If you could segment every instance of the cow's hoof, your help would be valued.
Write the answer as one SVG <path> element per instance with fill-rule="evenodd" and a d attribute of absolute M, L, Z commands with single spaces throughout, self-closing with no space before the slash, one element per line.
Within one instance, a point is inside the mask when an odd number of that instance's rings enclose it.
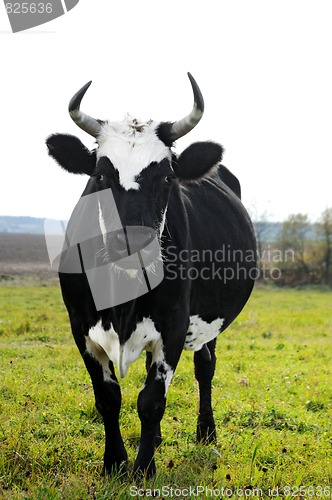
<path fill-rule="evenodd" d="M 149 464 L 148 466 L 144 466 L 139 464 L 140 463 L 135 463 L 134 466 L 133 472 L 136 477 L 143 477 L 147 479 L 151 478 L 152 477 L 156 474 L 156 468 L 154 458 Z"/>
<path fill-rule="evenodd" d="M 217 437 L 215 424 L 213 419 L 209 419 L 208 421 L 198 421 L 197 428 L 196 436 L 197 438 L 197 442 L 201 443 L 202 444 L 210 444 L 216 441 Z"/>
<path fill-rule="evenodd" d="M 105 475 L 114 476 L 119 476 L 127 474 L 128 470 L 128 466 L 127 459 L 122 459 L 124 460 L 115 461 L 104 463 L 104 473 Z"/>

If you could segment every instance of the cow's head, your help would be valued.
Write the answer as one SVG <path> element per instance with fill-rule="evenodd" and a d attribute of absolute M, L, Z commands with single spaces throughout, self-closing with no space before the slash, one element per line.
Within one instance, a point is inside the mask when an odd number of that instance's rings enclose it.
<path fill-rule="evenodd" d="M 222 146 L 211 142 L 195 143 L 190 146 L 177 158 L 172 151 L 172 146 L 175 141 L 186 134 L 195 127 L 203 115 L 204 103 L 199 87 L 193 77 L 188 73 L 194 96 L 194 104 L 190 114 L 175 122 L 158 122 L 152 121 L 144 122 L 128 116 L 121 122 L 103 121 L 95 119 L 83 113 L 80 109 L 81 100 L 92 82 L 88 83 L 74 95 L 69 104 L 69 112 L 71 117 L 78 126 L 96 139 L 97 147 L 92 151 L 88 150 L 79 139 L 73 136 L 58 134 L 50 136 L 47 140 L 49 154 L 66 170 L 73 173 L 90 175 L 87 192 L 99 192 L 110 188 L 123 227 L 137 228 L 132 233 L 133 245 L 138 248 L 144 248 L 152 237 L 151 228 L 159 237 L 163 232 L 170 193 L 172 189 L 179 189 L 180 182 L 203 177 L 222 159 Z M 120 255 L 127 251 L 128 239 L 122 230 L 112 237 L 112 251 Z M 103 232 L 103 223 L 109 217 L 100 206 L 98 219 Z"/>

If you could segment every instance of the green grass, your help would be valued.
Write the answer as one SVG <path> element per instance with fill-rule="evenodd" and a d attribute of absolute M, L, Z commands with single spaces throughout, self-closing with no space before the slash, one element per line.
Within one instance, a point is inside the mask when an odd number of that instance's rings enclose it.
<path fill-rule="evenodd" d="M 104 442 L 103 426 L 94 406 L 94 400 L 89 378 L 71 336 L 66 313 L 58 287 L 7 287 L 0 287 L 0 499 L 87 499 L 136 498 L 132 494 L 145 492 L 147 498 L 154 492 L 156 498 L 196 498 L 188 488 L 198 486 L 205 490 L 198 498 L 224 498 L 246 496 L 266 498 L 273 488 L 274 498 L 294 497 L 304 492 L 309 497 L 332 498 L 332 292 L 316 290 L 257 289 L 243 312 L 230 328 L 219 337 L 217 354 L 218 358 L 213 397 L 219 441 L 213 446 L 196 446 L 195 439 L 197 388 L 193 373 L 192 353 L 184 352 L 169 391 L 166 411 L 162 424 L 164 441 L 156 453 L 158 475 L 152 480 L 139 483 L 132 477 L 104 478 L 101 473 Z M 123 397 L 121 424 L 131 466 L 135 457 L 140 427 L 136 409 L 137 395 L 144 382 L 144 357 L 131 366 L 128 376 L 121 382 Z"/>

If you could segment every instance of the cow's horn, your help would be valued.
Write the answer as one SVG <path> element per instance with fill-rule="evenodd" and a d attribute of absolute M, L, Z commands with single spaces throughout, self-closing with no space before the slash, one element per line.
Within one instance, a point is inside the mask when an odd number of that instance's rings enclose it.
<path fill-rule="evenodd" d="M 96 138 L 99 133 L 101 128 L 101 124 L 95 119 L 89 116 L 80 111 L 80 106 L 82 99 L 92 82 L 90 81 L 81 88 L 72 98 L 69 103 L 69 108 L 68 106 L 69 113 L 74 122 L 83 130 L 92 136 Z"/>
<path fill-rule="evenodd" d="M 186 116 L 182 119 L 173 123 L 171 130 L 171 137 L 173 141 L 174 141 L 182 137 L 192 130 L 198 123 L 203 115 L 204 109 L 204 101 L 200 90 L 195 80 L 192 75 L 188 71 L 188 76 L 193 90 L 194 98 L 194 105 L 192 111 Z"/>

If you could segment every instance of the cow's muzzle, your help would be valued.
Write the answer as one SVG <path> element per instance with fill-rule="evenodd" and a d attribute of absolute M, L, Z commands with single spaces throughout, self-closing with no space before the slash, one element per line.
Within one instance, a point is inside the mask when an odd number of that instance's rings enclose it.
<path fill-rule="evenodd" d="M 126 226 L 121 229 L 113 232 L 107 236 L 107 249 L 110 261 L 116 263 L 117 267 L 127 269 L 146 268 L 157 260 L 160 255 L 160 248 L 156 232 L 152 228 L 141 226 Z"/>

